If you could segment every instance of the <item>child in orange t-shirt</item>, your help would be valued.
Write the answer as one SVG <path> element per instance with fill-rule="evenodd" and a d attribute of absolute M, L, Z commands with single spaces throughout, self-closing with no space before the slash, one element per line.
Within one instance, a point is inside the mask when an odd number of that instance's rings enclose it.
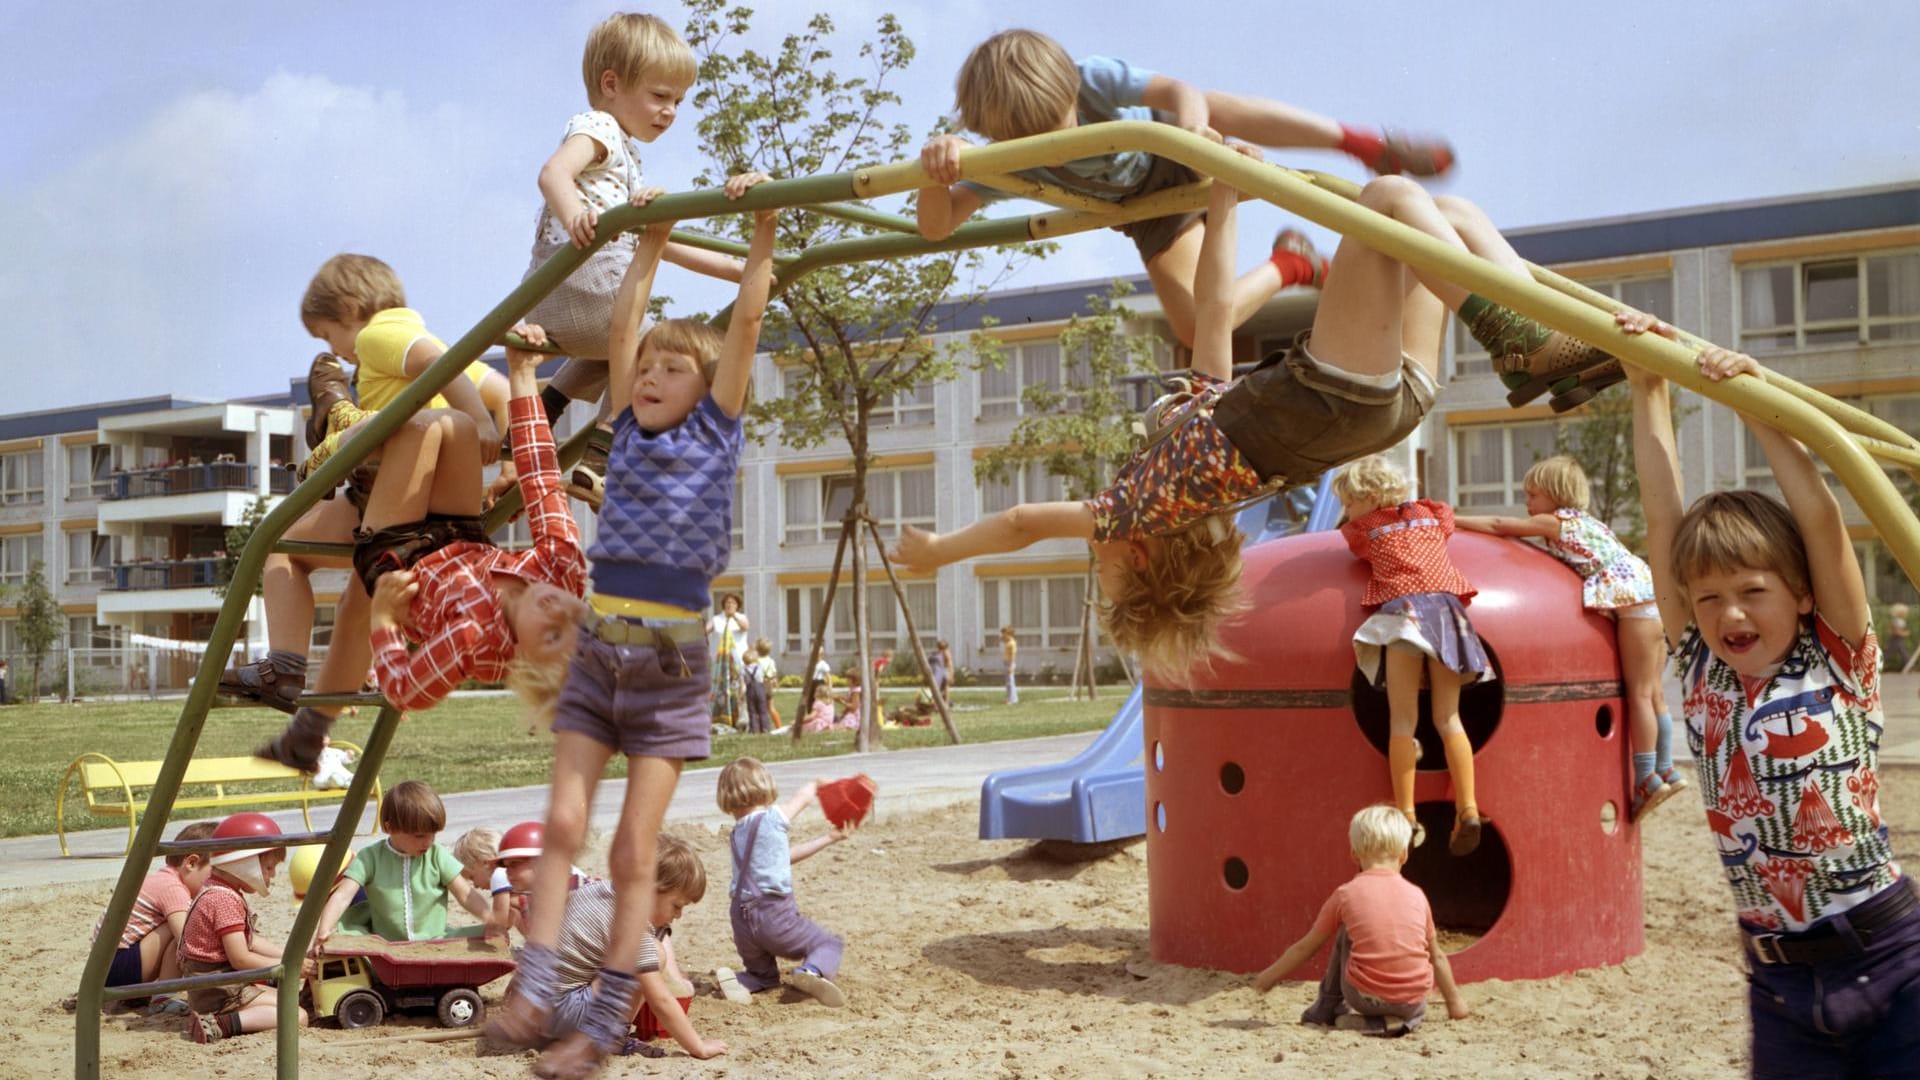
<path fill-rule="evenodd" d="M 1427 996 L 1437 983 L 1452 1019 L 1465 1019 L 1471 1013 L 1453 978 L 1448 958 L 1437 945 L 1430 908 L 1423 892 L 1401 875 L 1413 829 L 1396 807 L 1375 804 L 1356 813 L 1348 831 L 1353 858 L 1362 871 L 1326 900 L 1310 930 L 1256 977 L 1255 988 L 1263 994 L 1316 953 L 1330 937 L 1335 943 L 1315 1001 L 1302 1015 L 1301 1023 L 1334 1026 L 1392 1038 L 1414 1029 L 1424 1018 Z"/>

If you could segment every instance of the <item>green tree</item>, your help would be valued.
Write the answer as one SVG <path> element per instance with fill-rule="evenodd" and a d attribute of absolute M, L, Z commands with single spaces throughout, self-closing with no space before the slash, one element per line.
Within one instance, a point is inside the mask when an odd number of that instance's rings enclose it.
<path fill-rule="evenodd" d="M 1062 481 L 1068 499 L 1086 499 L 1100 491 L 1133 448 L 1132 423 L 1138 414 L 1128 382 L 1155 372 L 1155 337 L 1131 332 L 1122 300 L 1133 291 L 1128 281 L 1115 280 L 1106 294 L 1089 294 L 1087 314 L 1074 317 L 1061 334 L 1063 384 L 1031 383 L 1021 392 L 1025 410 L 1006 445 L 991 449 L 975 463 L 976 476 L 982 480 L 1003 480 L 1034 463 Z M 1090 554 L 1085 582 L 1080 643 L 1073 680 L 1076 696 L 1084 673 L 1089 699 L 1096 696 L 1093 659 L 1096 622 L 1091 615 L 1098 597 L 1095 565 Z M 984 335 L 975 347 L 988 364 L 1001 365 L 1005 359 Z"/>
<path fill-rule="evenodd" d="M 1573 457 L 1587 474 L 1591 489 L 1590 514 L 1610 526 L 1625 545 L 1636 551 L 1644 551 L 1645 525 L 1632 454 L 1632 409 L 1629 388 L 1622 383 L 1599 394 L 1575 414 L 1575 418 L 1555 427 L 1555 452 Z M 1698 410 L 1698 405 L 1688 404 L 1676 393 L 1672 408 L 1676 429 L 1685 417 Z"/>
<path fill-rule="evenodd" d="M 38 700 L 41 672 L 46 656 L 65 628 L 65 617 L 49 585 L 44 572 L 44 563 L 37 561 L 32 564 L 24 583 L 18 588 L 16 629 L 20 646 L 31 665 L 31 680 L 28 686 L 28 701 Z"/>
<path fill-rule="evenodd" d="M 869 509 L 867 482 L 874 414 L 902 395 L 951 378 L 963 368 L 967 343 L 936 344 L 931 337 L 945 328 L 938 320 L 971 303 L 1040 251 L 1032 247 L 994 252 L 963 251 L 828 267 L 791 281 L 778 280 L 761 339 L 785 373 L 784 386 L 760 389 L 750 413 L 751 431 L 760 441 L 776 433 L 784 445 L 800 450 L 843 438 L 852 460 L 851 495 L 813 644 L 820 647 L 844 560 L 850 554 L 859 670 L 872 682 L 866 609 L 868 561 L 877 555 L 900 605 L 921 672 L 929 668 Z M 712 187 L 728 175 L 756 169 L 784 179 L 838 172 L 913 156 L 924 137 L 902 119 L 904 104 L 888 83 L 912 62 L 916 50 L 893 15 L 878 16 L 872 39 L 858 45 L 854 62 L 834 59 L 834 25 L 828 14 L 816 14 L 767 53 L 738 44 L 750 31 L 752 10 L 727 0 L 690 0 L 686 38 L 700 61 L 692 102 L 702 115 L 697 128 L 710 164 L 695 183 Z M 777 230 L 781 250 L 798 250 L 888 231 L 865 213 L 843 214 L 783 213 Z M 862 695 L 865 714 L 855 744 L 865 751 L 877 726 L 872 687 Z M 716 220 L 715 227 L 731 239 L 745 239 L 752 223 L 740 215 Z M 957 742 L 958 732 L 941 705 L 949 736 Z"/>
<path fill-rule="evenodd" d="M 266 497 L 257 495 L 247 506 L 240 521 L 225 530 L 224 548 L 220 561 L 215 568 L 215 581 L 213 588 L 217 595 L 224 597 L 242 554 L 254 531 L 267 514 L 269 507 Z M 262 583 L 258 578 L 254 584 L 254 595 L 261 595 Z"/>

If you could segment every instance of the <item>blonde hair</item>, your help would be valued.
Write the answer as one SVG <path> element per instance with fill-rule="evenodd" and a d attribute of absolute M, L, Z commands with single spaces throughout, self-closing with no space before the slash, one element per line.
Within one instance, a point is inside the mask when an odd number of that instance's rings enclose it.
<path fill-rule="evenodd" d="M 463 867 L 490 866 L 497 862 L 500 833 L 492 828 L 480 827 L 467 830 L 458 837 L 451 846 L 451 852 Z"/>
<path fill-rule="evenodd" d="M 764 657 L 770 655 L 772 651 L 772 644 L 770 640 L 764 636 L 754 640 L 753 647 L 756 655 Z"/>
<path fill-rule="evenodd" d="M 690 87 L 697 76 L 697 62 L 690 48 L 672 26 L 658 16 L 636 13 L 616 13 L 600 23 L 589 33 L 583 55 L 582 72 L 589 102 L 597 106 L 601 104 L 600 75 L 611 70 L 624 85 L 650 74 L 676 86 Z"/>
<path fill-rule="evenodd" d="M 1364 866 L 1397 860 L 1405 855 L 1411 842 L 1413 827 L 1401 809 L 1388 804 L 1375 804 L 1358 811 L 1350 821 L 1349 842 L 1353 856 Z"/>
<path fill-rule="evenodd" d="M 1055 131 L 1068 110 L 1076 106 L 1081 82 L 1079 70 L 1068 52 L 1050 37 L 1030 30 L 1016 29 L 996 34 L 972 49 L 956 77 L 956 104 L 963 126 L 995 141 Z"/>
<path fill-rule="evenodd" d="M 1556 455 L 1536 462 L 1524 475 L 1523 488 L 1537 490 L 1553 501 L 1557 507 L 1587 510 L 1590 504 L 1590 486 L 1588 478 L 1580 464 L 1569 455 Z"/>
<path fill-rule="evenodd" d="M 1136 653 L 1149 673 L 1171 681 L 1185 677 L 1196 665 L 1211 665 L 1214 660 L 1238 658 L 1219 640 L 1223 627 L 1250 608 L 1240 586 L 1242 533 L 1221 517 L 1182 532 L 1160 536 L 1143 570 L 1122 563 L 1121 576 L 1125 585 L 1103 601 L 1100 611 L 1103 626 L 1121 651 Z"/>
<path fill-rule="evenodd" d="M 1691 578 L 1703 573 L 1751 568 L 1775 572 L 1796 596 L 1804 597 L 1810 593 L 1810 574 L 1806 547 L 1793 516 L 1783 503 L 1767 494 L 1749 489 L 1710 493 L 1696 500 L 1681 520 L 1673 540 L 1671 553 L 1674 579 L 1684 590 Z"/>
<path fill-rule="evenodd" d="M 702 861 L 687 842 L 677 837 L 663 833 L 656 837 L 655 884 L 657 893 L 679 895 L 689 904 L 698 902 L 704 897 L 707 886 L 707 875 Z"/>
<path fill-rule="evenodd" d="M 426 782 L 415 780 L 406 780 L 394 785 L 386 791 L 380 806 L 380 822 L 388 833 L 437 833 L 446 827 L 446 812 L 442 800 Z"/>
<path fill-rule="evenodd" d="M 406 306 L 405 292 L 398 276 L 389 265 L 374 257 L 350 253 L 337 255 L 324 262 L 311 280 L 301 301 L 300 316 L 304 327 L 313 334 L 316 324 L 322 320 L 347 323 L 366 320 L 379 311 Z"/>
<path fill-rule="evenodd" d="M 560 693 L 565 683 L 572 657 L 564 655 L 548 660 L 539 660 L 517 654 L 507 665 L 505 682 L 509 690 L 520 699 L 527 712 L 530 732 L 550 726 L 554 718 Z"/>
<path fill-rule="evenodd" d="M 775 802 L 778 794 L 774 779 L 758 759 L 751 757 L 740 757 L 729 763 L 723 768 L 717 782 L 716 795 L 718 806 L 725 813 L 736 816 Z"/>
<path fill-rule="evenodd" d="M 1372 455 L 1353 462 L 1336 474 L 1332 483 L 1332 492 L 1341 503 L 1372 502 L 1382 506 L 1396 505 L 1405 501 L 1410 494 L 1411 486 L 1405 474 L 1383 455 Z"/>
<path fill-rule="evenodd" d="M 689 356 L 695 360 L 709 389 L 716 379 L 720 352 L 724 342 L 723 333 L 704 321 L 685 318 L 675 318 L 658 321 L 641 342 L 642 352 L 649 343 L 658 348 Z M 720 598 L 723 603 L 726 596 L 733 596 L 743 610 L 743 603 L 737 594 L 725 594 Z M 751 400 L 751 383 L 749 382 L 747 400 Z"/>

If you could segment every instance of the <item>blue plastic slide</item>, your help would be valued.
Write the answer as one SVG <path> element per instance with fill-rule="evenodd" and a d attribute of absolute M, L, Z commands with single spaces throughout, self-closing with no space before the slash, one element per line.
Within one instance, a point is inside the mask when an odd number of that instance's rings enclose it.
<path fill-rule="evenodd" d="M 1079 755 L 1063 763 L 998 772 L 987 777 L 982 788 L 979 836 L 983 839 L 1028 838 L 1090 843 L 1127 839 L 1145 834 L 1146 826 L 1142 685 L 1137 684 L 1108 727 Z M 1296 489 L 1242 510 L 1237 521 L 1250 546 L 1298 533 L 1334 528 L 1339 520 L 1339 502 L 1330 495 L 1331 472 L 1314 490 Z"/>

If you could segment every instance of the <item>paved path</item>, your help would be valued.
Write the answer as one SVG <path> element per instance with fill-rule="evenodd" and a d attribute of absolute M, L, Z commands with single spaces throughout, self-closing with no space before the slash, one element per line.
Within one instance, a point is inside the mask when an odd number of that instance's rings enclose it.
<path fill-rule="evenodd" d="M 976 803 L 984 778 L 994 771 L 1064 761 L 1088 745 L 1097 731 L 1042 738 L 849 755 L 773 763 L 768 766 L 783 793 L 811 780 L 864 772 L 876 780 L 880 792 L 875 818 Z M 122 867 L 127 833 L 122 829 L 96 829 L 67 836 L 75 857 L 61 858 L 55 836 L 34 836 L 0 839 L 0 890 L 113 879 Z M 543 819 L 546 809 L 546 785 L 444 795 L 449 824 L 439 839 L 448 843 L 469 827 L 485 826 L 503 829 L 521 821 Z M 668 810 L 669 823 L 719 826 L 732 820 L 718 810 L 714 793 L 720 769 L 710 768 L 685 772 Z M 625 793 L 625 779 L 604 781 L 596 795 L 593 827 L 612 831 Z M 285 830 L 303 829 L 300 813 L 296 810 L 271 813 Z M 316 830 L 332 825 L 336 808 L 331 804 L 312 813 Z"/>

